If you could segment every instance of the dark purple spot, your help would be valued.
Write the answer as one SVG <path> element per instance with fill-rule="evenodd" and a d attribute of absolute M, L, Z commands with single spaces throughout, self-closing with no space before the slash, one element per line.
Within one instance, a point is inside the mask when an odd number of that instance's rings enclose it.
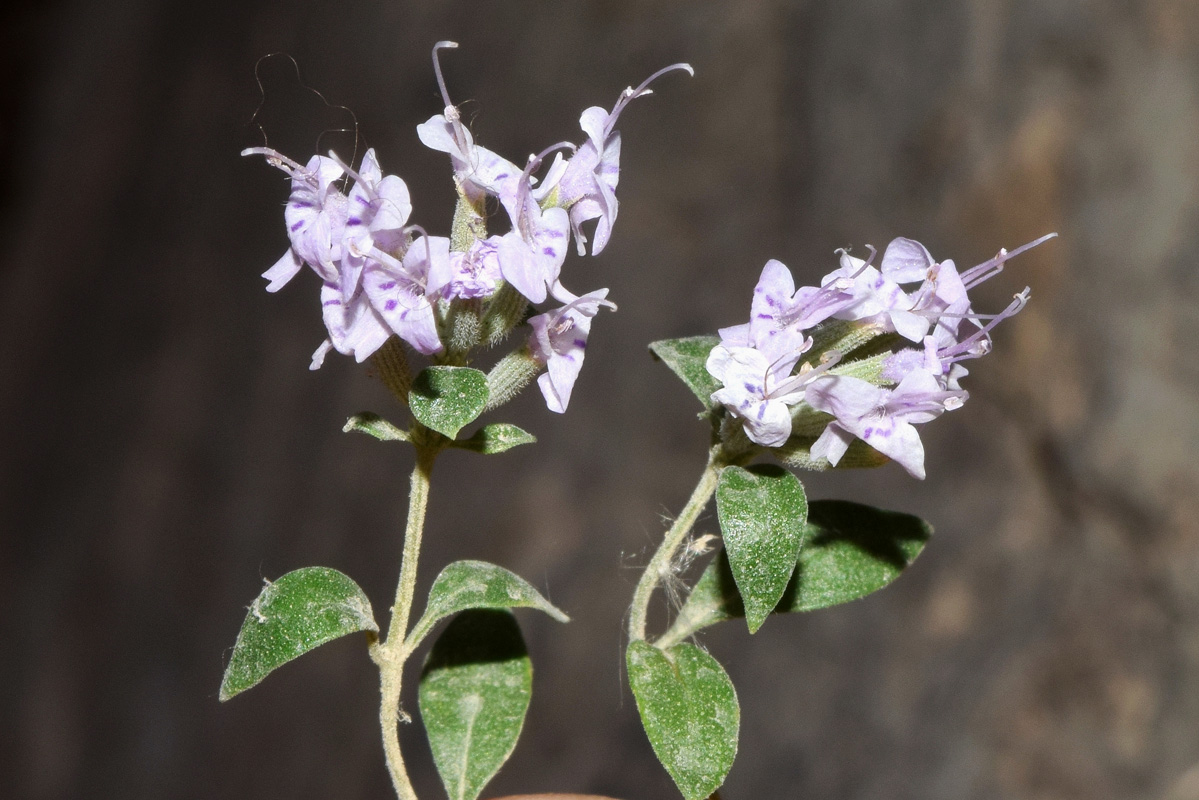
<path fill-rule="evenodd" d="M 306 224 L 306 220 L 300 220 L 293 224 L 289 229 L 291 232 L 295 232 Z"/>
<path fill-rule="evenodd" d="M 586 340 L 579 338 L 580 339 L 575 339 L 573 343 L 577 348 L 581 349 L 585 349 L 586 345 Z"/>
<path fill-rule="evenodd" d="M 393 281 L 387 281 L 379 285 L 378 288 L 380 290 L 390 290 L 396 287 L 396 281 L 392 280 Z"/>
<path fill-rule="evenodd" d="M 555 257 L 557 252 L 551 247 L 545 247 L 542 251 L 544 255 Z"/>
<path fill-rule="evenodd" d="M 358 203 L 365 207 L 369 207 L 370 203 L 367 199 L 360 195 L 357 195 L 353 197 Z"/>
<path fill-rule="evenodd" d="M 352 226 L 362 225 L 362 220 L 356 217 L 352 217 L 347 220 L 347 225 Z"/>
<path fill-rule="evenodd" d="M 388 300 L 385 304 L 385 311 L 392 311 L 396 308 L 397 304 L 396 300 Z"/>
<path fill-rule="evenodd" d="M 756 385 L 749 383 L 744 383 L 743 386 L 746 390 L 748 392 L 752 394 L 757 393 L 757 389 Z"/>
<path fill-rule="evenodd" d="M 295 208 L 308 208 L 312 207 L 312 203 L 302 200 L 294 200 L 290 202 L 291 206 Z"/>
<path fill-rule="evenodd" d="M 322 307 L 326 307 L 337 306 L 341 304 L 340 299 L 330 300 L 322 303 Z"/>
<path fill-rule="evenodd" d="M 509 177 L 509 174 L 505 172 L 497 175 L 496 178 L 497 181 L 501 181 Z"/>
<path fill-rule="evenodd" d="M 773 319 L 773 315 L 766 313 L 760 313 L 755 316 L 759 319 Z"/>

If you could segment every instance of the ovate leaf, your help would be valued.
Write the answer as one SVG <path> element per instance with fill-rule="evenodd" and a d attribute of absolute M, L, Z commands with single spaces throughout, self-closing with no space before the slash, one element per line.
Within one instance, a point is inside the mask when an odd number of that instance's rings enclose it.
<path fill-rule="evenodd" d="M 916 516 L 883 510 L 851 502 L 826 500 L 811 502 L 797 570 L 775 609 L 775 613 L 810 611 L 851 601 L 875 592 L 893 582 L 920 554 L 932 533 L 932 527 Z M 744 609 L 726 554 L 720 553 L 708 566 L 697 582 L 671 629 L 659 642 L 663 646 L 683 639 L 706 626 L 745 614 Z"/>
<path fill-rule="evenodd" d="M 756 465 L 747 469 L 735 466 L 725 467 L 721 472 L 716 492 L 718 516 L 730 567 L 744 605 L 745 614 L 750 632 L 756 632 L 780 600 L 795 568 L 806 528 L 807 502 L 803 487 L 794 475 L 776 466 Z"/>
<path fill-rule="evenodd" d="M 472 608 L 484 608 L 499 609 L 519 607 L 531 607 L 541 610 L 560 622 L 569 622 L 569 617 L 543 597 L 531 584 L 508 570 L 488 562 L 466 560 L 451 563 L 439 574 L 431 588 L 426 610 L 409 635 L 408 646 L 415 647 L 441 619 L 457 612 Z"/>
<path fill-rule="evenodd" d="M 353 580 L 337 570 L 321 567 L 308 567 L 288 573 L 272 583 L 268 582 L 251 606 L 239 634 L 219 691 L 219 700 L 224 701 L 257 684 L 272 671 L 287 662 L 333 639 L 359 631 L 378 631 L 368 598 Z"/>
<path fill-rule="evenodd" d="M 661 361 L 677 375 L 697 397 L 706 409 L 711 406 L 710 395 L 720 389 L 722 384 L 707 371 L 705 366 L 709 353 L 721 340 L 716 336 L 698 336 L 685 338 L 663 340 L 651 343 L 649 347 L 651 353 L 656 359 Z"/>
<path fill-rule="evenodd" d="M 451 800 L 474 800 L 514 750 L 531 697 L 532 669 L 517 623 L 509 611 L 475 609 L 461 613 L 437 639 L 426 663 L 419 686 L 419 707 L 439 774 Z"/>
<path fill-rule="evenodd" d="M 627 654 L 629 680 L 646 733 L 659 760 L 668 771 L 686 800 L 704 800 L 723 783 L 736 755 L 739 725 L 739 707 L 734 688 L 726 673 L 716 660 L 694 645 L 683 643 L 663 651 L 643 641 L 630 642 Z"/>
<path fill-rule="evenodd" d="M 491 454 L 503 452 L 517 446 L 536 442 L 536 437 L 515 425 L 504 423 L 494 423 L 483 426 L 467 439 L 455 442 L 453 446 L 485 454 Z"/>
<path fill-rule="evenodd" d="M 477 418 L 484 410 L 488 397 L 487 378 L 482 371 L 466 367 L 432 366 L 424 369 L 416 377 L 409 395 L 409 405 L 414 417 L 425 426 L 453 439 L 460 429 Z"/>

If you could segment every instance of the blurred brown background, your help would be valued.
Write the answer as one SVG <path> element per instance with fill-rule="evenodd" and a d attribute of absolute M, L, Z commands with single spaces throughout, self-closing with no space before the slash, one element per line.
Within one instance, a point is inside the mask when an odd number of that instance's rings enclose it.
<path fill-rule="evenodd" d="M 851 498 L 921 514 L 938 526 L 932 547 L 896 586 L 865 601 L 801 618 L 775 619 L 753 638 L 731 623 L 703 640 L 728 665 L 744 705 L 740 752 L 724 798 L 1196 800 L 1199 796 L 1199 327 L 1199 5 L 1189 1 L 969 0 L 962 2 L 623 0 L 576 2 L 86 2 L 59 0 L 4 11 L 0 55 L 5 180 L 0 200 L 0 795 L 18 798 L 390 798 L 376 727 L 377 677 L 357 638 L 325 646 L 224 706 L 215 699 L 225 657 L 261 580 L 313 563 L 347 571 L 384 610 L 396 577 L 408 452 L 339 431 L 349 413 L 392 408 L 379 384 L 344 357 L 311 374 L 307 358 L 323 336 L 312 275 L 269 297 L 259 276 L 285 248 L 283 176 L 237 152 L 262 140 L 247 121 L 260 102 L 254 63 L 276 50 L 294 55 L 307 82 L 356 113 L 363 141 L 411 186 L 417 222 L 444 234 L 452 205 L 448 159 L 419 146 L 413 127 L 441 109 L 428 54 L 438 38 L 463 44 L 444 59 L 448 82 L 480 142 L 514 159 L 579 134 L 577 115 L 669 62 L 691 61 L 697 77 L 671 76 L 623 117 L 622 211 L 611 246 L 597 259 L 569 258 L 563 275 L 577 291 L 608 286 L 621 311 L 601 317 L 568 415 L 555 417 L 532 391 L 501 415 L 539 435 L 538 445 L 489 459 L 451 452 L 436 473 L 422 587 L 453 558 L 491 559 L 529 578 L 575 618 L 569 626 L 521 614 L 536 668 L 534 701 L 518 752 L 488 793 L 579 790 L 643 800 L 677 796 L 641 733 L 622 672 L 622 615 L 663 515 L 681 507 L 702 465 L 706 434 L 688 392 L 645 354 L 646 342 L 741 322 L 762 263 L 777 256 L 807 283 L 832 268 L 834 248 L 910 236 L 966 266 L 1054 229 L 1062 233 L 983 288 L 978 306 L 996 310 L 1026 284 L 1034 287 L 1031 307 L 998 331 L 996 353 L 973 367 L 970 404 L 925 429 L 930 479 L 919 484 L 898 468 L 811 478 L 810 496 Z M 351 140 L 320 132 L 347 120 L 298 88 L 288 62 L 262 64 L 269 143 L 298 158 Z M 442 796 L 421 731 L 403 732 L 421 795 Z"/>

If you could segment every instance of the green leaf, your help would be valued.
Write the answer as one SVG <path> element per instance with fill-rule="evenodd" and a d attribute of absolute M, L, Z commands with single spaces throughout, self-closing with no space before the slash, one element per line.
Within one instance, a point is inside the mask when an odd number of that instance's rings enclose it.
<path fill-rule="evenodd" d="M 656 359 L 661 361 L 675 373 L 699 399 L 706 409 L 712 405 L 710 395 L 720 389 L 722 384 L 707 372 L 705 366 L 709 353 L 721 340 L 716 336 L 698 336 L 685 338 L 663 340 L 651 343 L 649 347 L 651 353 Z"/>
<path fill-rule="evenodd" d="M 425 426 L 453 439 L 462 428 L 477 418 L 485 408 L 488 397 L 487 379 L 483 372 L 468 367 L 432 366 L 423 370 L 416 377 L 409 395 L 409 404 L 414 417 Z"/>
<path fill-rule="evenodd" d="M 511 754 L 518 739 L 531 696 L 532 666 L 514 616 L 507 610 L 468 610 L 457 616 L 435 642 L 423 671 L 419 689 L 419 706 L 437 768 L 451 800 L 474 800 Z"/>
<path fill-rule="evenodd" d="M 645 730 L 657 757 L 668 771 L 686 800 L 704 800 L 723 783 L 736 755 L 739 724 L 739 707 L 734 687 L 720 664 L 712 657 L 694 645 L 683 643 L 663 651 L 643 641 L 634 641 L 628 646 L 627 661 L 629 680 Z"/>
<path fill-rule="evenodd" d="M 431 588 L 426 610 L 409 635 L 405 646 L 414 647 L 424 638 L 437 622 L 452 614 L 471 608 L 483 608 L 502 609 L 518 607 L 529 607 L 541 610 L 560 622 L 569 622 L 569 617 L 550 603 L 528 582 L 504 568 L 482 561 L 463 560 L 450 564 L 439 574 Z"/>
<path fill-rule="evenodd" d="M 775 609 L 775 613 L 810 611 L 852 601 L 872 593 L 890 584 L 919 556 L 932 533 L 932 527 L 918 517 L 845 501 L 824 500 L 810 503 L 804 543 L 796 573 Z M 721 552 L 708 566 L 697 582 L 674 624 L 659 642 L 660 647 L 681 640 L 704 627 L 745 614 L 726 555 Z"/>
<path fill-rule="evenodd" d="M 378 631 L 368 598 L 354 581 L 342 573 L 326 567 L 308 567 L 288 573 L 272 583 L 268 582 L 251 606 L 239 634 L 219 691 L 219 700 L 225 701 L 258 683 L 276 668 L 329 641 L 359 631 Z"/>
<path fill-rule="evenodd" d="M 536 442 L 536 437 L 515 425 L 504 423 L 493 423 L 482 427 L 467 439 L 454 443 L 455 447 L 470 450 L 484 454 L 491 454 L 503 452 L 517 446 Z"/>
<path fill-rule="evenodd" d="M 793 474 L 774 465 L 756 465 L 747 469 L 735 466 L 724 467 L 716 490 L 717 510 L 728 560 L 743 602 L 750 634 L 756 632 L 779 602 L 795 568 L 803 539 L 808 508 L 803 486 Z"/>
<path fill-rule="evenodd" d="M 343 432 L 357 431 L 371 436 L 382 441 L 409 441 L 409 436 L 406 432 L 380 416 L 370 412 L 363 412 L 351 416 L 343 428 Z"/>

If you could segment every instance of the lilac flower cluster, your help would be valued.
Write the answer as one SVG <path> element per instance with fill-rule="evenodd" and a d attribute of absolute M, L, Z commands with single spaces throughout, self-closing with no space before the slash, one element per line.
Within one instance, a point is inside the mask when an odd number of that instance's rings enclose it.
<path fill-rule="evenodd" d="M 625 89 L 611 112 L 597 106 L 585 110 L 580 121 L 587 140 L 578 146 L 561 142 L 530 158 L 523 168 L 475 143 L 448 94 L 438 60 L 438 50 L 458 45 L 440 41 L 434 48 L 434 68 L 446 108 L 416 128 L 422 144 L 450 155 L 459 200 L 451 237 L 429 235 L 421 226 L 408 223 L 413 207 L 403 179 L 383 173 L 373 149 L 367 150 L 356 171 L 337 157 L 315 155 L 304 165 L 266 147 L 247 148 L 242 155 L 261 155 L 291 177 L 291 193 L 284 214 L 291 247 L 265 274 L 270 292 L 278 291 L 307 264 L 322 279 L 321 304 L 328 337 L 314 353 L 311 369 L 318 369 L 331 348 L 364 362 L 393 335 L 435 361 L 447 360 L 447 325 L 457 309 L 471 303 L 485 317 L 489 303 L 508 285 L 534 305 L 552 296 L 562 307 L 529 318 L 528 355 L 548 371 L 538 381 L 550 409 L 564 412 L 583 359 L 591 319 L 602 305 L 614 309 L 604 289 L 577 296 L 561 285 L 560 274 L 571 235 L 581 256 L 587 251 L 583 223 L 597 219 L 591 253 L 598 254 L 607 243 L 619 209 L 615 193 L 619 176 L 620 134 L 614 126 L 629 100 L 651 93 L 648 85 L 663 73 L 678 69 L 693 72 L 686 63 L 659 70 L 636 89 Z M 508 216 L 509 232 L 486 236 L 487 199 L 496 198 Z M 534 175 L 551 152 L 556 156 L 541 181 Z M 522 320 L 517 312 L 508 328 Z"/>
<path fill-rule="evenodd" d="M 1028 287 L 998 314 L 979 314 L 972 309 L 967 291 L 1001 271 L 1006 261 L 1056 235 L 1050 234 L 1010 252 L 1002 250 L 994 258 L 959 273 L 952 260 L 936 262 L 921 243 L 901 237 L 889 243 L 878 267 L 873 266 L 875 251 L 865 261 L 840 250 L 840 267 L 824 277 L 819 286 L 795 288 L 790 270 L 775 259 L 766 264 L 753 294 L 750 322 L 720 330 L 721 341 L 708 356 L 706 369 L 724 385 L 710 397 L 741 422 L 749 440 L 766 447 L 780 447 L 792 439 L 794 420 L 815 415 L 824 429 L 807 447 L 812 460 L 836 466 L 856 438 L 903 466 L 914 478 L 924 478 L 924 450 L 914 425 L 931 421 L 946 411 L 960 407 L 968 397 L 959 382 L 968 372 L 961 362 L 984 355 L 991 350 L 990 332 L 999 322 L 1019 312 L 1029 300 Z M 811 353 L 817 332 L 827 345 Z"/>

